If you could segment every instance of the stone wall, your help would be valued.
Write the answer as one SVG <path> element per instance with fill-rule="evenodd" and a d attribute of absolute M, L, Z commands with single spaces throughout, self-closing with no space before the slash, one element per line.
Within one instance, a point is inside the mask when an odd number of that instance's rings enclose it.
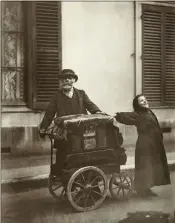
<path fill-rule="evenodd" d="M 50 152 L 50 142 L 48 138 L 42 139 L 39 136 L 38 131 L 38 127 L 36 126 L 17 126 L 15 127 L 2 127 L 1 130 L 1 148 L 2 152 L 10 153 L 14 155 L 29 155 L 33 154 L 38 155 L 46 154 Z M 137 135 L 136 128 L 131 126 L 125 126 L 120 124 L 119 127 L 122 134 L 123 134 L 124 142 L 123 146 L 127 149 L 130 150 L 134 150 L 137 137 Z M 170 149 L 175 151 L 175 121 L 173 122 L 162 122 L 160 123 L 164 131 L 164 140 L 165 148 Z"/>

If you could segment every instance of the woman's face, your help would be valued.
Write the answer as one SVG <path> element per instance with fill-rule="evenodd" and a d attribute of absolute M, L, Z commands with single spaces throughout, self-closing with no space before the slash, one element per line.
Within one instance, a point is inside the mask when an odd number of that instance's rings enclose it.
<path fill-rule="evenodd" d="M 138 99 L 138 103 L 141 108 L 149 108 L 149 106 L 148 101 L 147 101 L 145 96 L 140 96 Z"/>

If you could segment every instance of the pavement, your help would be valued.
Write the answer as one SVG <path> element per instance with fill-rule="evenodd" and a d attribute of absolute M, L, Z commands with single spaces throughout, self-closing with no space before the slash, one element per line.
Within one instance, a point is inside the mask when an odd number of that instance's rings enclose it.
<path fill-rule="evenodd" d="M 2 193 L 1 200 L 1 221 L 4 223 L 17 223 L 21 222 L 28 223 L 91 223 L 119 223 L 120 220 L 127 218 L 127 214 L 130 213 L 136 214 L 139 212 L 147 212 L 147 217 L 151 216 L 152 212 L 160 212 L 169 216 L 172 210 L 172 190 L 170 185 L 164 185 L 166 186 L 155 187 L 153 191 L 159 195 L 155 197 L 140 198 L 135 196 L 129 198 L 129 200 L 119 201 L 110 197 L 110 194 L 103 203 L 98 209 L 92 211 L 79 213 L 75 211 L 67 200 L 60 202 L 54 199 L 46 187 L 35 189 L 31 189 L 18 192 L 10 193 Z M 146 223 L 164 223 L 161 221 L 154 221 L 140 221 Z M 132 222 L 129 223 L 136 223 L 136 221 Z M 149 220 L 150 218 L 146 218 Z"/>
<path fill-rule="evenodd" d="M 127 218 L 126 214 L 129 213 L 137 214 L 139 212 L 148 211 L 150 216 L 153 210 L 155 212 L 167 213 L 168 215 L 173 212 L 172 206 L 172 197 L 175 196 L 174 192 L 175 180 L 175 151 L 172 147 L 168 147 L 166 151 L 169 167 L 171 171 L 171 176 L 174 180 L 172 184 L 153 188 L 153 191 L 157 193 L 159 197 L 154 197 L 142 199 L 137 197 L 133 197 L 129 200 L 120 202 L 113 199 L 107 199 L 100 207 L 100 208 L 91 212 L 79 213 L 75 213 L 68 203 L 59 203 L 54 200 L 47 189 L 47 182 L 50 165 L 50 155 L 36 156 L 23 156 L 1 155 L 1 174 L 2 208 L 1 212 L 2 216 L 2 222 L 7 223 L 15 223 L 19 222 L 32 223 L 39 222 L 80 223 L 117 223 L 119 220 Z M 127 157 L 127 161 L 126 165 L 121 166 L 121 170 L 134 171 L 134 152 L 133 148 L 127 148 L 126 151 Z M 24 192 L 20 190 L 24 188 Z M 174 197 L 173 202 L 175 202 L 175 198 Z"/>
<path fill-rule="evenodd" d="M 31 183 L 32 188 L 33 187 L 45 185 L 47 184 L 47 181 L 50 170 L 50 155 L 34 156 L 15 156 L 4 154 L 1 157 L 1 188 L 2 190 L 6 187 L 4 186 L 9 184 L 17 188 L 18 188 L 20 184 L 20 187 L 24 187 L 24 188 Z M 134 167 L 134 149 L 132 148 L 126 148 L 127 159 L 127 163 L 125 165 L 121 166 L 121 170 L 133 171 Z M 166 150 L 167 158 L 170 170 L 175 170 L 175 150 L 174 145 L 168 145 L 170 146 L 166 146 Z"/>

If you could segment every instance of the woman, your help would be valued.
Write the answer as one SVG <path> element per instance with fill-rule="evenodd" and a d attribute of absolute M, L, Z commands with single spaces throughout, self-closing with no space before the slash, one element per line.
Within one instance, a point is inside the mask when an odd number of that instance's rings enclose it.
<path fill-rule="evenodd" d="M 156 196 L 156 194 L 152 192 L 150 188 L 156 186 L 170 184 L 170 179 L 167 161 L 166 155 L 163 143 L 163 136 L 157 119 L 154 113 L 150 109 L 147 101 L 144 95 L 140 94 L 135 97 L 133 101 L 133 105 L 134 111 L 132 112 L 124 112 L 116 113 L 115 119 L 119 122 L 126 125 L 135 125 L 137 129 L 138 134 L 138 138 L 136 143 L 135 158 L 135 180 L 134 178 L 135 189 L 138 194 L 142 196 Z"/>

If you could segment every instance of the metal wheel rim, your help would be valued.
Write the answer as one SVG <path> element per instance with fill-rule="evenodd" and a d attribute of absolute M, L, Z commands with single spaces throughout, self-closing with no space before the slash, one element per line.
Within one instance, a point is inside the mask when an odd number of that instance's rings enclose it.
<path fill-rule="evenodd" d="M 84 167 L 76 171 L 71 177 L 68 183 L 67 188 L 67 196 L 69 201 L 74 208 L 78 211 L 90 211 L 95 209 L 101 205 L 105 199 L 107 194 L 108 185 L 106 176 L 103 171 L 96 167 L 92 166 L 86 166 L 88 167 Z M 89 174 L 93 171 L 99 174 L 93 178 L 91 182 L 91 183 L 84 183 L 84 187 L 85 186 L 82 190 L 82 187 L 77 193 L 76 195 L 75 190 L 72 191 L 73 187 L 73 185 L 80 185 L 80 183 L 77 184 L 78 181 L 75 181 L 79 176 L 88 171 L 89 171 Z M 100 186 L 104 186 L 102 193 L 101 192 L 97 192 L 97 189 L 94 193 L 94 188 L 100 188 Z M 81 202 L 85 202 L 84 206 L 83 207 L 77 204 L 78 203 L 77 200 L 83 200 L 83 197 L 85 200 Z M 95 185 L 94 186 L 93 183 L 96 183 L 97 179 L 100 180 L 100 178 L 103 182 L 103 183 Z M 85 203 L 91 201 L 94 204 L 91 206 L 86 206 L 87 203 Z M 75 199 L 74 199 L 77 194 L 79 194 L 79 196 L 75 203 Z M 96 200 L 94 194 L 98 195 L 100 198 Z M 88 191 L 87 193 L 85 192 L 87 189 Z M 87 186 L 89 186 L 88 190 L 87 188 Z M 90 184 L 92 184 L 92 185 L 90 187 Z M 74 193 L 74 198 L 73 196 Z"/>
<path fill-rule="evenodd" d="M 65 200 L 65 195 L 66 195 L 64 186 L 63 186 L 62 182 L 58 181 L 57 180 L 57 185 L 52 184 L 54 183 L 52 177 L 54 176 L 50 174 L 48 180 L 48 185 L 49 191 L 54 198 L 58 201 L 59 201 Z"/>
<path fill-rule="evenodd" d="M 112 197 L 113 197 L 118 200 L 125 200 L 129 198 L 132 194 L 133 190 L 133 180 L 127 173 L 123 172 L 118 174 L 113 174 L 113 175 L 110 181 L 109 185 L 109 189 Z M 117 183 L 115 183 L 116 179 L 118 179 Z M 115 188 L 117 192 L 114 191 Z"/>

